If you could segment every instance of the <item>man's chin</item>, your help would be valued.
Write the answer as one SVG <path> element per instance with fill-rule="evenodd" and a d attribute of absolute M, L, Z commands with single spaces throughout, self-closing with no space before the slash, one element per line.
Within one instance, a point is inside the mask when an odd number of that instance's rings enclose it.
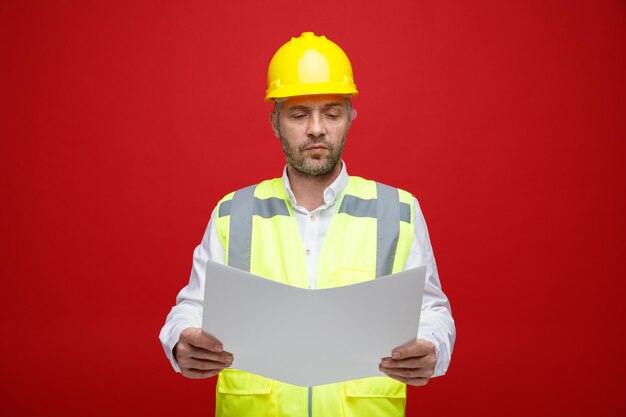
<path fill-rule="evenodd" d="M 314 176 L 322 176 L 327 175 L 333 172 L 337 166 L 337 163 L 332 164 L 320 159 L 321 160 L 315 160 L 320 163 L 308 164 L 304 164 L 296 168 L 299 171 L 307 175 Z"/>

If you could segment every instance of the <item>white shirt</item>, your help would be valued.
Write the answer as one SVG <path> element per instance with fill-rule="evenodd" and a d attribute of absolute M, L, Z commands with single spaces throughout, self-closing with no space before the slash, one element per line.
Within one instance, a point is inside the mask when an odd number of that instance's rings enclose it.
<path fill-rule="evenodd" d="M 445 373 L 449 365 L 455 338 L 455 328 L 448 299 L 442 291 L 426 225 L 417 200 L 414 199 L 414 215 L 415 233 L 405 266 L 405 270 L 426 264 L 426 274 L 425 287 L 417 338 L 432 342 L 435 346 L 437 360 L 434 376 L 439 376 Z M 173 355 L 173 349 L 184 329 L 191 327 L 201 328 L 206 265 L 208 260 L 225 264 L 225 250 L 221 243 L 213 220 L 216 214 L 215 208 L 201 242 L 194 251 L 193 262 L 189 283 L 177 294 L 176 305 L 171 310 L 161 331 L 160 338 L 166 354 L 176 371 L 181 371 Z M 310 211 L 298 204 L 291 189 L 285 167 L 282 178 L 286 193 L 293 208 L 304 246 L 309 273 L 310 288 L 315 288 L 316 270 L 318 258 L 327 229 L 338 202 L 348 182 L 348 175 L 345 162 L 337 179 L 324 191 L 324 204 L 314 210 Z"/>

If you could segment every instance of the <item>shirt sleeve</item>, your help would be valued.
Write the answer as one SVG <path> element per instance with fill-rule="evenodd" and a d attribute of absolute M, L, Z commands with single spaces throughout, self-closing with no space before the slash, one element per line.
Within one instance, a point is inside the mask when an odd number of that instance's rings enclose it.
<path fill-rule="evenodd" d="M 420 316 L 420 323 L 417 338 L 429 341 L 434 344 L 436 351 L 436 364 L 434 376 L 442 376 L 447 370 L 450 362 L 456 334 L 455 325 L 451 313 L 451 308 L 447 297 L 442 289 L 432 248 L 430 242 L 427 227 L 418 201 L 414 198 L 414 212 L 415 234 L 404 269 L 426 265 L 425 287 Z"/>
<path fill-rule="evenodd" d="M 184 329 L 192 327 L 201 328 L 202 322 L 206 266 L 208 260 L 225 264 L 225 251 L 218 236 L 214 221 L 215 209 L 200 243 L 194 250 L 192 268 L 188 284 L 180 291 L 176 299 L 176 305 L 171 309 L 161 330 L 159 338 L 167 356 L 176 372 L 180 372 L 180 368 L 173 355 L 173 349 L 179 339 L 181 333 Z"/>

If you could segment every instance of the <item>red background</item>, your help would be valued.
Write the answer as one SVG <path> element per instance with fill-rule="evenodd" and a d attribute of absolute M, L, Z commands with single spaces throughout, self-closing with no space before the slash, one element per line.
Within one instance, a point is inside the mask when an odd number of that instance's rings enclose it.
<path fill-rule="evenodd" d="M 459 334 L 449 373 L 423 388 L 411 388 L 407 415 L 625 416 L 624 383 L 625 249 L 626 6 L 623 1 L 432 1 L 370 2 L 318 1 L 309 3 L 276 1 L 269 2 L 73 1 L 0 3 L 2 258 L 0 289 L 3 295 L 1 407 L 4 415 L 212 415 L 214 380 L 191 381 L 173 373 L 156 337 L 179 289 L 187 282 L 193 249 L 201 237 L 214 204 L 228 191 L 280 174 L 284 162 L 278 141 L 272 136 L 263 99 L 266 67 L 273 52 L 284 42 L 308 29 L 325 35 L 342 46 L 352 60 L 360 95 L 353 103 L 360 113 L 350 132 L 345 156 L 350 172 L 410 190 L 419 198 L 427 218 L 445 292 L 451 300 Z"/>

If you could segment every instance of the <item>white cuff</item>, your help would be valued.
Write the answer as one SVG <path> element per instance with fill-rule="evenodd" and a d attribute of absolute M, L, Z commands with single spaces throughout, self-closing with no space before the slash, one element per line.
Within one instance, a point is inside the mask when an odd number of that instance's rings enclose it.
<path fill-rule="evenodd" d="M 165 326 L 161 331 L 159 338 L 166 355 L 170 362 L 174 370 L 180 374 L 181 370 L 174 356 L 173 352 L 174 346 L 178 343 L 182 329 L 176 328 L 172 329 L 170 335 L 166 334 Z"/>

